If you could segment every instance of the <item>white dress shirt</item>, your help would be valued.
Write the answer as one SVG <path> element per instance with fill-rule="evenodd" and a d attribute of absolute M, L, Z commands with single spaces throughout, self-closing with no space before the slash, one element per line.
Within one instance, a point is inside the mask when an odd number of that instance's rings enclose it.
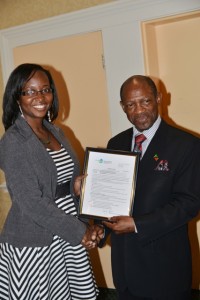
<path fill-rule="evenodd" d="M 148 130 L 144 130 L 143 132 L 138 131 L 133 124 L 133 133 L 132 146 L 132 150 L 133 152 L 135 141 L 135 136 L 136 136 L 142 133 L 143 134 L 145 135 L 146 139 L 142 144 L 142 149 L 141 158 L 142 158 L 144 154 L 147 149 L 147 148 L 156 132 L 161 122 L 161 118 L 159 115 L 157 119 L 154 123 Z"/>

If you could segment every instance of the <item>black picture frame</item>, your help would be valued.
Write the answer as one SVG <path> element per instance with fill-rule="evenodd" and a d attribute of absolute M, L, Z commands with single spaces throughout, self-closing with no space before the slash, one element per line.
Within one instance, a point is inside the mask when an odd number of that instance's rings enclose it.
<path fill-rule="evenodd" d="M 112 150 L 101 148 L 87 147 L 85 153 L 83 173 L 88 175 L 82 180 L 79 208 L 79 216 L 88 218 L 106 220 L 115 215 L 124 215 L 131 216 L 134 203 L 135 190 L 136 186 L 138 168 L 139 158 L 139 154 L 133 152 L 116 150 Z"/>

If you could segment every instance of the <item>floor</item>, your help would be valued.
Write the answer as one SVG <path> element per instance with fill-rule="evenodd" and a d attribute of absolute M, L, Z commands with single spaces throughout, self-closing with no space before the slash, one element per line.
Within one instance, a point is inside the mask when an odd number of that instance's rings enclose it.
<path fill-rule="evenodd" d="M 98 299 L 99 300 L 117 300 L 117 298 L 116 291 L 113 289 L 99 288 L 100 292 Z M 191 296 L 191 300 L 200 300 L 200 291 L 198 290 L 192 290 Z"/>
<path fill-rule="evenodd" d="M 99 288 L 100 293 L 98 297 L 98 300 L 117 300 L 117 298 L 116 291 L 113 289 Z"/>
<path fill-rule="evenodd" d="M 200 290 L 192 290 L 192 295 L 191 300 L 200 300 Z"/>

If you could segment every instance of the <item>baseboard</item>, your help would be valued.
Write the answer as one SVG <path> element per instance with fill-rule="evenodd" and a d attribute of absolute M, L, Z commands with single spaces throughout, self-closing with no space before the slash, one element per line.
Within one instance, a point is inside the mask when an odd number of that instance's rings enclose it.
<path fill-rule="evenodd" d="M 117 298 L 117 294 L 115 289 L 103 288 L 99 288 L 100 293 L 98 297 L 98 300 L 116 300 Z"/>
<path fill-rule="evenodd" d="M 100 293 L 98 299 L 99 300 L 117 300 L 117 294 L 115 289 L 103 288 L 99 288 Z M 200 290 L 192 290 L 191 295 L 191 300 L 200 300 Z"/>
<path fill-rule="evenodd" d="M 192 290 L 191 296 L 192 294 L 191 299 L 192 300 L 200 300 L 200 290 Z"/>

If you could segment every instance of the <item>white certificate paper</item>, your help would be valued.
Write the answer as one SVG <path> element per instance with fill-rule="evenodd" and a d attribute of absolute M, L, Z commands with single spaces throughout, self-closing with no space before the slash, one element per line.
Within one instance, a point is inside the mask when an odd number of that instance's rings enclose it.
<path fill-rule="evenodd" d="M 119 151 L 95 148 L 86 148 L 84 172 L 87 176 L 83 181 L 80 199 L 80 214 L 88 217 L 95 218 L 106 219 L 113 216 L 122 215 L 128 216 L 131 215 L 134 199 L 138 160 L 139 158 L 137 154 L 131 152 Z"/>

